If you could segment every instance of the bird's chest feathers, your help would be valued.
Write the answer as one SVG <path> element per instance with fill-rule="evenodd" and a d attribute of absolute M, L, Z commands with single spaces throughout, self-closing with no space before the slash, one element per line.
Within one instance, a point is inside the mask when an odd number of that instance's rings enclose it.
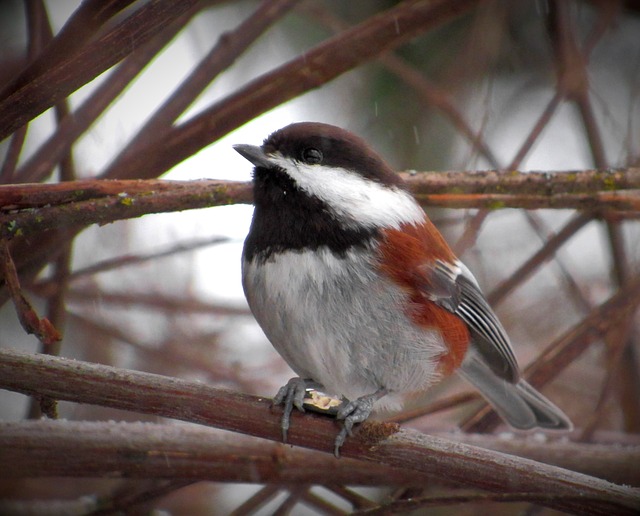
<path fill-rule="evenodd" d="M 374 255 L 367 250 L 336 254 L 327 249 L 315 251 L 273 253 L 266 262 L 245 261 L 243 269 L 244 286 L 251 309 L 272 344 L 298 375 L 314 379 L 350 398 L 373 392 L 381 386 L 401 392 L 429 383 L 434 378 L 435 358 L 444 351 L 439 333 L 424 330 L 412 324 L 405 314 L 406 293 L 378 271 Z"/>
<path fill-rule="evenodd" d="M 314 326 L 315 319 L 327 324 L 338 319 L 345 304 L 352 304 L 357 300 L 355 294 L 373 281 L 373 269 L 366 261 L 352 253 L 337 254 L 323 248 L 316 250 L 295 251 L 276 253 L 258 267 L 253 263 L 245 263 L 243 274 L 246 290 L 252 310 L 261 312 L 265 310 L 278 319 L 270 324 L 301 324 L 297 319 L 304 319 L 305 324 L 299 327 L 287 328 L 296 332 L 301 331 L 310 324 Z M 326 320 L 327 314 L 333 314 L 330 319 Z"/>

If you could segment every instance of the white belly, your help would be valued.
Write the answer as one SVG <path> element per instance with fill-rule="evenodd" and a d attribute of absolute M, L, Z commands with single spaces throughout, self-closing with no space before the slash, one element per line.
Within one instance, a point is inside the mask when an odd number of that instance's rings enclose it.
<path fill-rule="evenodd" d="M 414 325 L 407 317 L 404 310 L 405 294 L 387 279 L 376 273 L 374 268 L 356 256 L 356 250 L 340 257 L 323 249 L 315 251 L 277 253 L 258 268 L 255 263 L 243 263 L 243 285 L 250 308 L 268 338 L 275 348 L 300 377 L 312 379 L 324 385 L 328 392 L 352 399 L 374 392 L 382 387 L 398 393 L 423 390 L 437 379 L 436 367 L 437 359 L 446 349 L 439 333 L 424 330 Z"/>

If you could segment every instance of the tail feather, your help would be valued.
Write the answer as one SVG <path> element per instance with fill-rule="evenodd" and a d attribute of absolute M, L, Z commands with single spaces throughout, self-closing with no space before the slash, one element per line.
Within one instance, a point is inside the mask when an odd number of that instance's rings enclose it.
<path fill-rule="evenodd" d="M 546 429 L 563 430 L 571 430 L 573 426 L 570 420 L 562 411 L 525 381 L 521 379 L 518 383 L 511 383 L 499 377 L 477 356 L 468 356 L 457 372 L 476 387 L 491 404 L 502 418 L 516 429 L 529 430 L 537 427 Z"/>

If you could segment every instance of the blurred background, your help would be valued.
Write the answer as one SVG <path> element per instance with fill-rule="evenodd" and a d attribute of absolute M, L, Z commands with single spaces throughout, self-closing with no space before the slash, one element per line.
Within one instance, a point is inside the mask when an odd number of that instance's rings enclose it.
<path fill-rule="evenodd" d="M 271 132 L 294 121 L 313 120 L 339 125 L 365 137 L 398 171 L 467 171 L 480 170 L 563 171 L 638 166 L 640 149 L 640 3 L 634 1 L 498 1 L 470 2 L 447 22 L 428 27 L 409 42 L 267 111 L 254 113 L 170 166 L 158 167 L 144 176 L 171 179 L 213 178 L 249 181 L 252 167 L 231 148 L 232 143 L 259 144 Z M 23 269 L 22 286 L 41 315 L 47 315 L 63 334 L 59 355 L 184 378 L 269 397 L 293 375 L 256 326 L 244 300 L 240 283 L 240 254 L 252 213 L 250 205 L 237 205 L 156 215 L 87 228 L 56 246 L 55 258 Z M 280 2 L 280 11 L 246 49 L 209 81 L 201 78 L 218 63 L 206 61 L 212 50 L 238 36 L 237 27 L 278 2 L 232 1 L 195 1 L 143 45 L 130 44 L 137 50 L 69 95 L 63 107 L 50 108 L 29 122 L 27 130 L 0 141 L 1 182 L 56 182 L 70 179 L 115 177 L 131 151 L 144 161 L 145 153 L 130 143 L 146 138 L 150 149 L 170 128 L 183 126 L 230 100 L 241 88 L 336 35 L 404 3 L 387 1 L 325 1 Z M 431 209 L 431 217 L 476 276 L 512 338 L 521 365 L 530 364 L 559 337 L 579 324 L 638 273 L 640 231 L 634 216 L 592 217 L 577 222 L 573 210 L 463 210 Z M 543 391 L 567 412 L 587 440 L 611 433 L 640 433 L 637 320 L 628 318 L 616 338 L 609 333 L 586 345 L 567 368 L 558 368 Z M 3 0 L 0 4 L 0 90 L 10 85 L 72 18 L 81 2 L 73 0 Z M 417 410 L 405 424 L 424 430 L 452 430 L 474 414 L 478 402 L 462 402 L 470 387 L 454 377 L 423 396 L 409 400 L 407 410 Z M 157 501 L 155 509 L 177 514 L 227 514 L 260 488 L 201 482 Z M 73 501 L 84 495 L 111 496 L 120 481 L 59 480 L 54 484 L 33 480 L 3 486 L 0 494 L 8 498 Z M 4 298 L 0 313 L 0 346 L 31 352 L 42 351 L 36 338 L 24 334 L 11 303 Z M 141 415 L 61 401 L 59 417 L 77 420 L 141 420 Z M 98 104 L 120 72 L 134 65 L 117 93 L 72 136 L 60 134 L 64 119 Z M 23 395 L 0 391 L 0 419 L 11 422 L 39 416 L 37 405 Z M 163 2 L 132 1 L 78 45 L 87 45 L 147 7 L 162 6 Z M 153 125 L 154 117 L 165 111 L 178 96 L 186 105 L 164 124 Z M 55 137 L 66 150 L 52 164 L 46 145 Z M 276 512 L 285 494 L 258 508 L 261 515 Z M 293 514 L 322 514 L 322 510 L 301 503 L 292 508 Z M 30 256 L 32 241 L 15 250 L 14 259 Z M 323 493 L 339 510 L 349 510 L 345 500 Z M 429 411 L 429 405 L 445 399 L 446 410 Z M 515 514 L 523 505 L 511 504 L 500 509 Z M 563 238 L 555 250 L 547 245 L 559 233 Z M 200 82 L 203 86 L 188 95 L 186 87 Z"/>

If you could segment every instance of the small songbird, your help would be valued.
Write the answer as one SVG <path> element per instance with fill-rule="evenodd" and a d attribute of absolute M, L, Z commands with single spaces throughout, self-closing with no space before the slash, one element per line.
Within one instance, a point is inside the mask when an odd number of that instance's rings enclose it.
<path fill-rule="evenodd" d="M 475 386 L 510 425 L 518 429 L 569 429 L 573 426 L 563 412 L 523 380 L 505 330 L 486 301 L 474 276 L 456 256 L 395 172 L 362 139 L 338 127 L 320 123 L 294 123 L 271 134 L 261 146 L 237 145 L 233 148 L 254 165 L 253 181 L 255 210 L 242 255 L 243 288 L 251 310 L 272 345 L 297 374 L 275 395 L 274 404 L 284 404 L 282 428 L 285 441 L 293 407 L 303 411 L 303 400 L 307 389 L 316 389 L 346 398 L 336 416 L 344 423 L 334 443 L 336 456 L 354 424 L 366 421 L 378 399 L 424 390 L 455 371 Z"/>

